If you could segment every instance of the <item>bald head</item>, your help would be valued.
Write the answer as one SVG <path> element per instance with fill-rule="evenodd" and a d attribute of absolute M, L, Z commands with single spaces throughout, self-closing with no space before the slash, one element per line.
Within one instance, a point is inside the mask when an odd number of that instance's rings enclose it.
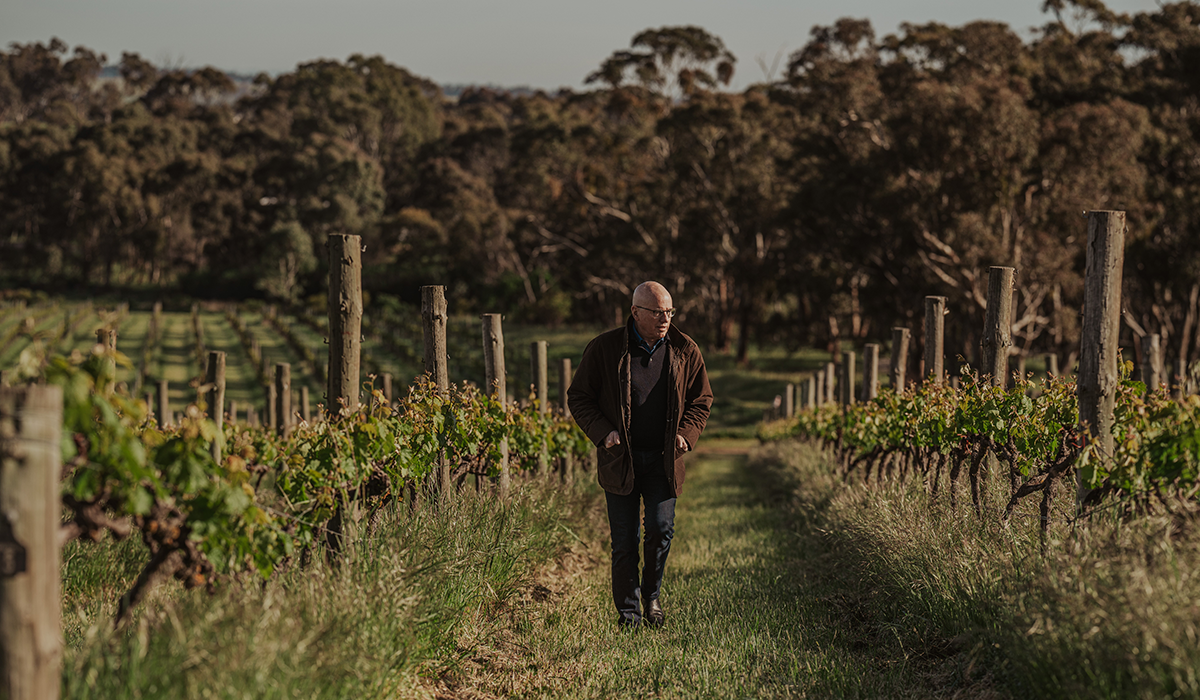
<path fill-rule="evenodd" d="M 654 313 L 673 310 L 672 297 L 664 286 L 654 281 L 645 281 L 634 290 L 632 305 L 632 313 L 637 331 L 645 340 L 653 342 L 665 337 L 672 318 L 669 313 Z"/>

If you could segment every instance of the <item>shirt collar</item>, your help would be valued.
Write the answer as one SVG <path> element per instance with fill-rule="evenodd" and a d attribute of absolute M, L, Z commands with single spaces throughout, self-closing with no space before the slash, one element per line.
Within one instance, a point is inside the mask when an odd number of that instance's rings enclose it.
<path fill-rule="evenodd" d="M 637 330 L 635 322 L 630 324 L 638 345 L 638 346 L 646 350 L 649 355 L 652 355 L 666 340 L 666 336 L 660 339 L 652 346 L 650 346 Z"/>

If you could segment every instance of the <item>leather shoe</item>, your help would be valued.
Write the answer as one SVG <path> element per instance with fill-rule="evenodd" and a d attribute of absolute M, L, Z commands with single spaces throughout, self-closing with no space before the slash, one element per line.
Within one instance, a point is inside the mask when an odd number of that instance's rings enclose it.
<path fill-rule="evenodd" d="M 658 599 L 653 599 L 646 602 L 644 613 L 644 619 L 649 626 L 656 627 L 662 626 L 665 622 L 665 615 Z"/>

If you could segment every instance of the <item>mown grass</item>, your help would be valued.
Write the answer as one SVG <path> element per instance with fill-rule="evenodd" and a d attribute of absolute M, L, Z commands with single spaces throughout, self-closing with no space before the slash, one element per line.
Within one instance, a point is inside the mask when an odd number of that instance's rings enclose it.
<path fill-rule="evenodd" d="M 88 557 L 80 544 L 70 546 L 64 567 L 64 623 L 68 641 L 63 676 L 63 698 L 359 698 L 432 697 L 441 679 L 474 657 L 490 653 L 480 629 L 490 629 L 532 584 L 533 574 L 577 540 L 576 531 L 590 537 L 583 514 L 594 511 L 598 490 L 524 483 L 507 502 L 471 494 L 435 509 L 430 503 L 414 514 L 402 507 L 392 511 L 374 536 L 362 536 L 339 566 L 319 561 L 302 571 L 295 564 L 264 582 L 256 576 L 225 582 L 215 595 L 183 591 L 175 581 L 163 586 L 144 604 L 128 627 L 114 633 L 110 628 L 117 597 L 132 581 L 144 554 L 136 542 L 94 544 Z"/>
<path fill-rule="evenodd" d="M 793 482 L 779 479 L 782 470 L 764 471 L 758 461 L 747 464 L 745 453 L 752 442 L 722 440 L 702 443 L 702 451 L 689 458 L 688 483 L 677 507 L 676 532 L 662 592 L 667 625 L 628 633 L 618 630 L 612 605 L 606 541 L 594 543 L 588 553 L 592 565 L 517 608 L 507 626 L 480 633 L 492 635 L 495 653 L 467 665 L 446 679 L 448 694 L 475 697 L 572 698 L 905 698 L 997 696 L 986 678 L 948 683 L 943 672 L 913 655 L 846 601 L 855 573 L 838 559 L 811 508 L 798 508 L 792 496 Z"/>
<path fill-rule="evenodd" d="M 1196 636 L 1200 618 L 1200 534 L 1192 522 L 1147 515 L 1121 521 L 1112 510 L 1084 522 L 1068 524 L 1070 493 L 1062 494 L 1044 550 L 1038 535 L 1035 504 L 1024 504 L 1010 528 L 1000 526 L 998 504 L 990 504 L 982 521 L 961 500 L 955 510 L 944 499 L 932 509 L 921 481 L 867 486 L 835 479 L 823 457 L 810 448 L 788 443 L 767 446 L 757 453 L 753 468 L 791 476 L 794 508 L 829 535 L 831 559 L 828 569 L 844 577 L 846 604 L 882 638 L 890 638 L 917 659 L 935 660 L 948 685 L 982 677 L 990 689 L 1015 697 L 1072 698 L 1143 698 L 1200 697 L 1200 647 Z"/>

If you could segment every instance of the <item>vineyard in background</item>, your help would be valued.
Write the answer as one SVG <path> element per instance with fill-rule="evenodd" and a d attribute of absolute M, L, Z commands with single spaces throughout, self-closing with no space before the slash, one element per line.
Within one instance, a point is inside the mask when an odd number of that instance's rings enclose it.
<path fill-rule="evenodd" d="M 587 466 L 594 448 L 566 413 L 564 390 L 570 379 L 570 357 L 560 361 L 557 405 L 552 405 L 546 341 L 532 343 L 528 374 L 507 370 L 501 316 L 487 313 L 468 336 L 467 323 L 449 320 L 442 287 L 425 287 L 428 304 L 414 319 L 399 304 L 381 304 L 380 312 L 364 323 L 358 236 L 331 236 L 330 311 L 325 319 L 304 309 L 193 304 L 188 311 L 94 307 L 87 304 L 12 304 L 0 309 L 0 456 L 5 463 L 1 487 L 0 575 L 13 578 L 0 588 L 5 604 L 27 613 L 33 624 L 11 620 L 3 625 L 5 687 L 57 688 L 59 645 L 59 549 L 65 542 L 140 535 L 151 557 L 118 604 L 119 625 L 152 588 L 173 578 L 188 587 L 213 590 L 229 577 L 253 571 L 266 578 L 282 567 L 307 568 L 318 553 L 335 563 L 378 526 L 384 510 L 400 502 L 433 507 L 463 490 L 472 474 L 475 488 L 507 498 L 514 475 L 574 481 L 577 466 Z M 450 381 L 450 357 L 461 375 Z"/>
<path fill-rule="evenodd" d="M 943 345 L 946 298 L 925 297 L 924 352 L 917 383 L 907 382 L 909 328 L 894 328 L 889 368 L 891 386 L 880 391 L 880 345 L 866 344 L 861 374 L 857 371 L 858 354 L 846 350 L 839 366 L 831 362 L 800 385 L 790 385 L 776 403 L 779 420 L 764 422 L 758 434 L 765 441 L 795 436 L 826 449 L 844 479 L 921 478 L 931 503 L 945 497 L 956 508 L 964 490 L 978 516 L 998 509 L 1005 526 L 1023 499 L 1040 496 L 1039 521 L 1044 540 L 1055 496 L 1066 481 L 1077 518 L 1109 503 L 1128 515 L 1161 511 L 1189 521 L 1197 512 L 1196 497 L 1200 490 L 1200 398 L 1191 393 L 1191 372 L 1179 367 L 1172 377 L 1165 369 L 1159 335 L 1147 334 L 1140 340 L 1144 360 L 1134 380 L 1134 362 L 1123 360 L 1119 341 L 1125 212 L 1088 213 L 1088 292 L 1078 366 L 1070 359 L 1065 377 L 1057 372 L 1057 358 L 1049 358 L 1046 379 L 1034 383 L 1022 362 L 1015 373 L 1009 374 L 1015 268 L 991 267 L 979 368 L 964 367 L 954 382 L 945 382 Z M 1003 509 L 988 508 L 989 496 Z"/>

